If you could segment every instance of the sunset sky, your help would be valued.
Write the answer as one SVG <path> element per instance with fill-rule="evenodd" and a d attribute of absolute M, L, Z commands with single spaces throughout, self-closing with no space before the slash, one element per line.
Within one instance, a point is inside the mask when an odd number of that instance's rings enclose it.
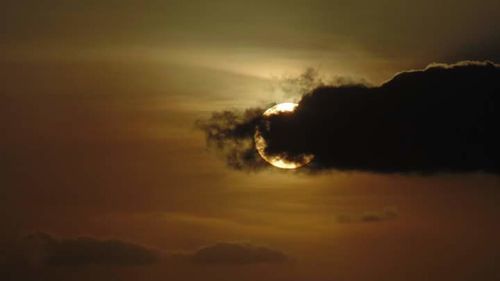
<path fill-rule="evenodd" d="M 377 167 L 340 169 L 333 164 L 322 170 L 281 170 L 268 165 L 257 169 L 236 169 L 228 163 L 223 151 L 213 148 L 199 124 L 220 111 L 242 112 L 250 108 L 266 108 L 279 102 L 298 102 L 316 86 L 364 85 L 379 88 L 400 72 L 422 69 L 438 62 L 443 70 L 460 61 L 488 61 L 500 64 L 500 0 L 347 1 L 343 0 L 212 1 L 130 0 L 71 1 L 59 0 L 3 0 L 0 11 L 0 274 L 10 280 L 62 280 L 347 281 L 473 281 L 500 280 L 500 185 L 498 153 L 488 162 L 491 166 L 457 171 L 453 168 L 435 171 L 382 171 Z M 500 95 L 498 84 L 486 90 Z M 498 115 L 498 102 L 489 113 Z M 369 115 L 361 109 L 358 116 Z"/>

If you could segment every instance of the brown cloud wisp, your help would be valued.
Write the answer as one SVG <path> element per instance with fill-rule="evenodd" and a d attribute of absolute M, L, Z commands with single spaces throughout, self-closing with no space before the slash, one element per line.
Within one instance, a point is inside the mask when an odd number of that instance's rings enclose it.
<path fill-rule="evenodd" d="M 262 246 L 257 246 L 247 243 L 220 242 L 213 245 L 207 246 L 200 249 L 190 256 L 190 260 L 196 264 L 211 265 L 238 265 L 264 263 L 278 263 L 285 262 L 288 258 L 284 253 Z"/>

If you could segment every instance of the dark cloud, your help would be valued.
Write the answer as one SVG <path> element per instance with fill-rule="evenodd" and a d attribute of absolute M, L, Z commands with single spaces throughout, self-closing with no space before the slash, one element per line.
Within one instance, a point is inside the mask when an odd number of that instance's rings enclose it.
<path fill-rule="evenodd" d="M 286 261 L 289 258 L 282 252 L 261 246 L 257 246 L 247 243 L 220 242 L 213 245 L 207 246 L 200 249 L 190 256 L 190 260 L 198 264 L 210 264 L 233 265 L 253 264 L 260 263 L 278 263 Z"/>
<path fill-rule="evenodd" d="M 264 166 L 253 147 L 253 134 L 258 127 L 268 143 L 266 153 L 292 159 L 304 154 L 312 154 L 316 156 L 308 169 L 313 170 L 329 169 L 348 170 L 362 170 L 378 172 L 416 172 L 421 173 L 482 171 L 496 173 L 500 172 L 500 135 L 498 131 L 498 121 L 500 117 L 500 67 L 490 62 L 471 62 L 467 61 L 451 65 L 433 64 L 423 70 L 408 71 L 397 74 L 389 81 L 378 87 L 358 86 L 322 86 L 303 96 L 295 113 L 269 117 L 264 120 L 261 116 L 263 109 L 253 109 L 241 114 L 233 112 L 215 113 L 210 120 L 202 122 L 208 141 L 224 153 L 231 167 L 255 169 Z"/>
<path fill-rule="evenodd" d="M 399 214 L 397 208 L 393 207 L 387 207 L 380 211 L 370 211 L 357 214 L 351 213 L 344 213 L 337 216 L 337 222 L 342 223 L 347 223 L 370 222 L 376 222 L 388 220 L 396 218 Z"/>
<path fill-rule="evenodd" d="M 45 233 L 35 233 L 24 237 L 16 246 L 13 254 L 11 258 L 13 262 L 37 266 L 79 266 L 96 265 L 119 266 L 129 266 L 148 265 L 157 262 L 160 256 L 154 251 L 140 245 L 116 240 L 99 240 L 95 238 L 86 237 L 74 238 L 57 238 Z"/>
<path fill-rule="evenodd" d="M 55 268 L 80 267 L 95 265 L 111 267 L 141 266 L 150 265 L 161 262 L 166 265 L 183 265 L 187 264 L 210 265 L 238 265 L 266 263 L 271 264 L 284 262 L 290 260 L 288 256 L 280 251 L 265 247 L 241 242 L 220 242 L 206 246 L 191 252 L 166 254 L 160 251 L 147 248 L 141 245 L 117 240 L 102 240 L 88 237 L 70 238 L 57 238 L 46 233 L 34 233 L 13 241 L 9 241 L 8 246 L 3 245 L 0 251 L 0 273 L 16 276 L 24 272 L 35 272 L 36 270 L 50 267 Z"/>
<path fill-rule="evenodd" d="M 236 169 L 255 169 L 264 167 L 264 162 L 260 157 L 255 150 L 255 146 L 253 138 L 255 132 L 255 128 L 262 120 L 262 114 L 264 109 L 248 109 L 243 113 L 239 113 L 230 111 L 216 112 L 207 120 L 199 120 L 196 125 L 206 133 L 207 140 L 207 144 L 216 148 L 217 151 L 220 151 L 229 166 Z"/>

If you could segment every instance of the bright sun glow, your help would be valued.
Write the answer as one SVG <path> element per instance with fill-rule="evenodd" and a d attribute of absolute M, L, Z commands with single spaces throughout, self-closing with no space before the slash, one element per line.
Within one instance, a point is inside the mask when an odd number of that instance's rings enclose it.
<path fill-rule="evenodd" d="M 267 162 L 276 167 L 284 169 L 295 169 L 303 166 L 309 163 L 315 157 L 312 155 L 303 155 L 300 161 L 290 161 L 280 156 L 275 156 L 267 155 L 265 152 L 267 145 L 266 141 L 259 130 L 256 130 L 254 137 L 256 149 L 260 156 Z M 297 108 L 298 104 L 292 103 L 280 103 L 266 110 L 263 114 L 265 116 L 270 116 L 282 113 L 293 112 Z"/>
<path fill-rule="evenodd" d="M 295 111 L 295 110 L 298 105 L 299 104 L 291 103 L 279 103 L 281 104 L 276 104 L 276 105 L 266 110 L 263 114 L 265 116 L 269 116 L 281 113 L 287 112 L 291 112 Z"/>

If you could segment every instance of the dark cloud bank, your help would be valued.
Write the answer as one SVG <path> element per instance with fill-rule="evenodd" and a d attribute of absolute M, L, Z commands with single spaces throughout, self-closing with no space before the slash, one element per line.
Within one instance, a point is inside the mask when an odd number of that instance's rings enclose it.
<path fill-rule="evenodd" d="M 59 268 L 64 267 L 83 267 L 96 265 L 106 267 L 116 267 L 145 266 L 161 262 L 165 265 L 183 264 L 204 265 L 226 265 L 273 264 L 280 263 L 290 260 L 288 256 L 280 251 L 266 247 L 242 242 L 220 242 L 205 246 L 195 251 L 181 254 L 169 254 L 137 244 L 118 240 L 106 240 L 89 237 L 67 238 L 58 238 L 46 233 L 39 232 L 22 237 L 15 241 L 10 241 L 8 247 L 0 249 L 0 273 L 14 274 L 18 272 L 26 272 L 36 268 L 53 267 Z"/>
<path fill-rule="evenodd" d="M 254 169 L 266 166 L 254 150 L 253 137 L 256 128 L 261 128 L 268 143 L 267 153 L 293 159 L 303 154 L 315 154 L 315 159 L 307 168 L 311 170 L 333 169 L 344 170 L 361 170 L 377 172 L 414 172 L 421 173 L 482 171 L 493 173 L 500 173 L 499 119 L 500 115 L 500 66 L 489 62 L 462 62 L 452 65 L 434 64 L 423 70 L 402 72 L 396 75 L 389 81 L 378 87 L 371 87 L 360 85 L 336 86 L 321 86 L 303 96 L 294 114 L 275 116 L 264 120 L 261 115 L 264 109 L 250 109 L 242 114 L 229 111 L 214 113 L 210 119 L 200 122 L 200 126 L 206 133 L 208 142 L 222 152 L 231 167 L 239 169 Z"/>
<path fill-rule="evenodd" d="M 40 266 L 79 266 L 94 265 L 117 266 L 131 266 L 148 265 L 157 262 L 160 258 L 160 254 L 153 250 L 137 244 L 116 240 L 102 240 L 90 237 L 68 238 L 57 238 L 45 233 L 34 233 L 27 236 L 18 241 L 12 256 L 17 257 L 17 261 Z"/>

